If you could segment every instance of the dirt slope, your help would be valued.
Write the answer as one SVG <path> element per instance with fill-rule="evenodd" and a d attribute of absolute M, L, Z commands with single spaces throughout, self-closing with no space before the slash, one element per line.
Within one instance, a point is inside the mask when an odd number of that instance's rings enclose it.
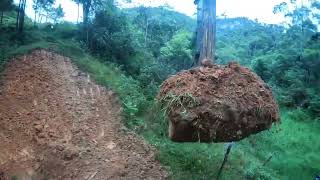
<path fill-rule="evenodd" d="M 166 173 L 154 159 L 155 151 L 138 136 L 125 130 L 121 123 L 121 108 L 112 92 L 91 82 L 89 76 L 79 71 L 68 58 L 42 50 L 38 50 L 28 55 L 18 57 L 11 62 L 6 69 L 4 78 L 0 90 L 0 180 L 13 178 L 22 179 L 84 179 L 88 180 L 99 179 L 162 179 L 166 178 Z"/>

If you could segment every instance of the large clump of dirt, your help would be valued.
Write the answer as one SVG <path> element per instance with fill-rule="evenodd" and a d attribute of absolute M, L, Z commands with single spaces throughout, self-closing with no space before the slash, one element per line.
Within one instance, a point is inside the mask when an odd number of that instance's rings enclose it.
<path fill-rule="evenodd" d="M 226 142 L 237 141 L 270 128 L 273 122 L 280 122 L 279 115 L 279 109 L 270 89 L 259 77 L 248 69 L 243 67 L 236 63 L 231 63 L 226 66 L 214 65 L 210 67 L 201 67 L 181 72 L 176 75 L 169 78 L 162 84 L 158 99 L 169 118 L 169 136 L 173 141 L 182 142 L 193 142 L 197 141 L 204 142 Z"/>

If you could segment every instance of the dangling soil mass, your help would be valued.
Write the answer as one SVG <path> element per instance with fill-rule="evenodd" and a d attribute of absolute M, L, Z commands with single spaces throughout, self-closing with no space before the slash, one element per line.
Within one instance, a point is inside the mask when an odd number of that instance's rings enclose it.
<path fill-rule="evenodd" d="M 37 50 L 30 54 L 13 59 L 6 68 L 0 89 L 0 179 L 58 179 L 93 180 L 116 179 L 163 179 L 168 175 L 155 159 L 155 150 L 141 138 L 125 129 L 121 122 L 121 108 L 113 92 L 91 82 L 89 75 L 81 72 L 71 63 L 70 59 L 44 50 Z"/>
<path fill-rule="evenodd" d="M 193 142 L 197 141 L 204 142 L 226 142 L 237 141 L 270 128 L 273 123 L 280 121 L 279 114 L 279 108 L 273 96 L 270 88 L 255 74 L 248 69 L 243 67 L 236 63 L 231 63 L 226 66 L 214 65 L 211 67 L 201 67 L 181 72 L 176 75 L 169 78 L 162 84 L 158 99 L 167 113 L 169 121 L 169 136 L 173 141 L 184 142 Z"/>

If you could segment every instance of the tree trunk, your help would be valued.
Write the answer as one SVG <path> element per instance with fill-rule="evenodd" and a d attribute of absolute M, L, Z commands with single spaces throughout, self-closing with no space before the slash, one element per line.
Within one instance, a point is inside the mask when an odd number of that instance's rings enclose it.
<path fill-rule="evenodd" d="M 148 17 L 146 21 L 145 35 L 145 46 L 147 49 L 147 43 L 148 29 L 149 24 Z"/>
<path fill-rule="evenodd" d="M 41 24 L 43 16 L 44 15 L 39 14 L 40 18 L 41 19 L 37 18 L 39 19 L 39 24 Z"/>
<path fill-rule="evenodd" d="M 21 7 L 19 21 L 19 30 L 18 28 L 19 33 L 22 33 L 24 28 L 25 13 L 26 4 L 26 0 L 23 0 L 22 3 L 23 3 Z"/>
<path fill-rule="evenodd" d="M 36 27 L 37 21 L 37 14 L 39 10 L 39 0 L 37 0 L 35 3 L 35 8 L 34 9 L 35 13 L 34 20 L 34 27 Z"/>
<path fill-rule="evenodd" d="M 78 6 L 77 19 L 77 24 L 79 24 L 79 15 L 80 7 L 80 3 L 78 1 L 77 6 Z"/>
<path fill-rule="evenodd" d="M 22 3 L 21 5 L 22 1 L 23 0 L 19 0 L 18 10 L 17 11 L 16 24 L 16 31 L 18 31 L 19 27 L 20 15 L 21 7 Z"/>
<path fill-rule="evenodd" d="M 203 1 L 201 0 L 202 1 L 198 1 L 197 8 L 197 21 L 196 38 L 196 55 L 195 59 L 196 63 L 194 64 L 198 65 L 199 63 L 201 44 L 202 39 L 201 39 L 203 35 L 203 30 L 202 25 L 203 17 L 202 19 L 203 13 L 202 9 L 203 5 Z"/>
<path fill-rule="evenodd" d="M 39 11 L 38 16 L 38 24 L 41 24 L 42 18 L 43 17 L 41 13 Z"/>
<path fill-rule="evenodd" d="M 91 47 L 93 46 L 90 46 L 89 37 L 89 28 L 87 25 L 86 30 L 86 41 L 88 45 L 88 47 Z"/>
<path fill-rule="evenodd" d="M 91 0 L 87 0 L 87 1 L 83 3 L 83 25 L 84 29 L 83 34 L 84 32 L 84 37 L 86 38 L 86 42 L 88 46 L 89 44 L 89 29 L 88 25 L 89 17 L 89 13 L 91 5 Z"/>
<path fill-rule="evenodd" d="M 34 27 L 36 27 L 37 17 L 37 12 L 35 10 L 34 23 Z"/>
<path fill-rule="evenodd" d="M 207 59 L 215 63 L 215 52 L 216 32 L 216 0 L 200 0 L 199 5 L 203 7 L 199 10 L 200 9 L 197 10 L 202 12 L 201 13 L 198 17 L 198 19 L 200 15 L 201 21 L 202 22 L 198 22 L 198 25 L 202 24 L 201 25 L 198 29 L 199 37 L 198 41 L 201 40 L 199 43 L 200 52 L 200 56 L 198 64 L 200 65 L 202 60 Z"/>
<path fill-rule="evenodd" d="M 1 13 L 0 23 L 2 26 L 4 13 L 2 10 Z"/>
<path fill-rule="evenodd" d="M 83 4 L 83 23 L 85 27 L 88 25 L 89 12 L 90 8 L 90 3 L 88 2 L 84 3 Z"/>

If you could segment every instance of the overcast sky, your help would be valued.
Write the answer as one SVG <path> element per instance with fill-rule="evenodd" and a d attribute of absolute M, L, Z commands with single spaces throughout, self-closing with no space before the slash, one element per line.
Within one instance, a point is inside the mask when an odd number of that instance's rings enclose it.
<path fill-rule="evenodd" d="M 229 17 L 247 17 L 251 19 L 257 19 L 261 22 L 274 24 L 283 22 L 284 20 L 283 15 L 274 15 L 272 11 L 275 5 L 287 0 L 217 0 L 217 15 L 224 13 Z M 175 9 L 175 10 L 190 16 L 193 16 L 196 12 L 196 8 L 193 2 L 195 0 L 132 0 L 135 5 L 158 6 L 166 3 Z M 65 12 L 65 20 L 75 22 L 77 18 L 77 5 L 70 0 L 56 0 L 57 4 L 61 4 Z M 27 0 L 27 14 L 32 17 L 35 15 L 32 9 L 32 0 Z M 19 0 L 15 0 L 16 2 Z"/>

